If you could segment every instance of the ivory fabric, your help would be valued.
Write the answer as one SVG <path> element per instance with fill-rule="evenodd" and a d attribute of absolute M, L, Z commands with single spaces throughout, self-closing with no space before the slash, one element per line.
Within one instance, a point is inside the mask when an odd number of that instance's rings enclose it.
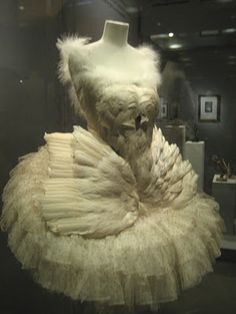
<path fill-rule="evenodd" d="M 118 72 L 113 78 L 108 70 L 104 72 L 90 64 L 84 53 L 87 41 L 74 38 L 58 43 L 62 53 L 61 74 L 65 83 L 70 85 L 72 96 L 78 97 L 74 104 L 78 110 L 82 110 L 89 124 L 89 131 L 76 126 L 72 133 L 59 133 L 45 134 L 46 145 L 40 148 L 38 152 L 21 157 L 19 163 L 11 173 L 3 195 L 4 206 L 0 226 L 9 233 L 9 246 L 23 267 L 31 271 L 36 281 L 49 290 L 63 293 L 76 300 L 101 302 L 110 305 L 148 305 L 157 310 L 159 303 L 175 300 L 180 291 L 198 284 L 206 273 L 211 272 L 215 257 L 220 256 L 220 243 L 222 235 L 223 223 L 217 212 L 218 204 L 209 196 L 197 193 L 197 176 L 188 161 L 183 161 L 176 144 L 168 145 L 160 130 L 154 126 L 155 115 L 158 111 L 158 98 L 155 87 L 161 82 L 156 68 L 157 60 L 150 48 L 141 48 L 140 53 L 144 61 L 140 69 L 144 72 L 142 80 L 139 70 L 130 77 Z"/>

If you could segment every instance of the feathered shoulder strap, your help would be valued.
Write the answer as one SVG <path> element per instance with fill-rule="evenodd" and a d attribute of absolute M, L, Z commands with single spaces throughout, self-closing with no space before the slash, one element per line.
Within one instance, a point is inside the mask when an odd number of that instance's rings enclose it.
<path fill-rule="evenodd" d="M 87 55 L 82 53 L 82 48 L 91 40 L 88 38 L 79 38 L 74 36 L 72 37 L 65 37 L 58 40 L 56 45 L 59 51 L 60 55 L 60 60 L 58 68 L 59 78 L 62 83 L 67 87 L 69 94 L 70 99 L 74 108 L 77 112 L 81 110 L 73 81 L 73 74 L 76 70 L 79 72 L 83 71 L 82 65 L 87 63 L 82 61 Z M 82 67 L 79 69 L 74 69 L 71 64 L 71 58 L 76 55 L 82 62 L 78 63 Z"/>

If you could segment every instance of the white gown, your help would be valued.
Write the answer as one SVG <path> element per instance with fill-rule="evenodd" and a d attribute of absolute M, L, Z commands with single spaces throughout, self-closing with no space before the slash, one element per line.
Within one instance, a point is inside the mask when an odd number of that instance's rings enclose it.
<path fill-rule="evenodd" d="M 129 73 L 115 72 L 110 68 L 95 66 L 89 58 L 89 49 L 86 40 L 73 38 L 62 41 L 58 44 L 62 56 L 61 69 L 61 79 L 69 86 L 75 107 L 85 114 L 90 126 L 90 132 L 76 126 L 73 133 L 54 133 L 45 135 L 46 144 L 39 151 L 20 158 L 20 162 L 11 173 L 11 177 L 4 190 L 3 199 L 4 205 L 0 226 L 9 233 L 9 246 L 23 267 L 31 271 L 35 280 L 47 289 L 65 294 L 76 300 L 100 302 L 109 305 L 150 305 L 153 309 L 157 309 L 159 303 L 175 300 L 180 291 L 198 284 L 206 273 L 211 272 L 214 259 L 220 255 L 220 242 L 222 234 L 223 223 L 217 212 L 218 204 L 209 196 L 197 193 L 196 184 L 197 177 L 188 161 L 183 161 L 176 145 L 169 145 L 154 124 L 158 98 L 156 94 L 156 87 L 160 81 L 155 54 L 147 47 L 137 49 L 140 54 L 140 66 Z"/>

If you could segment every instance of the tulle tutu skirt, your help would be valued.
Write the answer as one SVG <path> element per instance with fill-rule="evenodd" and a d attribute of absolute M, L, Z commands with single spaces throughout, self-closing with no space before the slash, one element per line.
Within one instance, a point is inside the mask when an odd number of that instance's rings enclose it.
<path fill-rule="evenodd" d="M 12 173 L 3 195 L 4 207 L 2 217 L 2 227 L 9 232 L 9 247 L 25 269 L 30 270 L 35 280 L 49 290 L 65 294 L 73 299 L 83 301 L 93 301 L 108 305 L 150 305 L 153 309 L 157 308 L 159 303 L 175 300 L 181 290 L 189 288 L 199 283 L 205 274 L 212 271 L 212 264 L 216 257 L 220 255 L 220 245 L 222 229 L 222 222 L 217 212 L 218 204 L 209 196 L 197 194 L 183 209 L 175 210 L 168 208 L 162 208 L 138 219 L 135 224 L 116 235 L 112 235 L 98 239 L 85 238 L 79 235 L 64 236 L 55 234 L 48 229 L 42 216 L 40 200 L 43 196 L 44 191 L 42 183 L 48 175 L 49 153 L 45 145 L 36 153 L 29 154 L 22 158 Z"/>

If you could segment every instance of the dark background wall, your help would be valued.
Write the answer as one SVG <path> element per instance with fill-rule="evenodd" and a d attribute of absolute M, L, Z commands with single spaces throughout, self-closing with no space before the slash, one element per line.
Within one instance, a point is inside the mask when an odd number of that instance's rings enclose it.
<path fill-rule="evenodd" d="M 215 166 L 212 161 L 212 157 L 215 153 L 231 163 L 235 174 L 236 168 L 236 91 L 235 86 L 236 76 L 232 73 L 234 65 L 227 64 L 222 60 L 222 49 L 211 48 L 206 50 L 203 49 L 190 54 L 194 63 L 185 70 L 186 78 L 190 84 L 195 112 L 195 120 L 198 126 L 200 139 L 204 140 L 206 145 L 205 172 L 205 189 L 207 192 L 211 192 L 212 180 L 213 176 L 216 172 Z M 199 122 L 198 117 L 199 95 L 219 95 L 221 108 L 220 113 L 220 121 L 211 123 L 207 122 Z M 236 55 L 236 48 L 225 48 L 223 54 L 229 56 Z M 183 102 L 183 108 L 187 108 L 189 102 Z"/>
<path fill-rule="evenodd" d="M 146 42 L 152 38 L 152 43 L 160 53 L 162 61 L 163 81 L 160 92 L 169 100 L 169 114 L 173 111 L 173 104 L 178 102 L 178 114 L 177 119 L 181 120 L 192 128 L 195 123 L 198 128 L 200 140 L 204 140 L 206 145 L 205 168 L 205 191 L 211 194 L 212 179 L 217 170 L 211 159 L 213 154 L 217 154 L 230 162 L 236 173 L 236 108 L 235 104 L 236 96 L 236 1 L 210 0 L 188 0 L 184 1 L 176 0 L 154 0 L 146 2 L 142 1 L 141 25 L 142 37 Z M 200 122 L 198 118 L 199 95 L 219 95 L 221 99 L 221 107 L 220 122 Z M 171 44 L 180 44 L 179 49 L 172 49 Z M 204 35 L 208 31 L 212 31 L 216 34 Z M 168 37 L 169 32 L 174 32 L 173 38 Z M 173 116 L 168 118 L 172 120 Z"/>
<path fill-rule="evenodd" d="M 203 48 L 198 50 L 185 52 L 184 56 L 181 54 L 174 58 L 170 57 L 165 66 L 163 73 L 163 83 L 161 89 L 161 94 L 167 100 L 169 108 L 169 119 L 164 121 L 164 125 L 173 122 L 171 112 L 173 105 L 178 104 L 178 118 L 181 122 L 186 123 L 188 140 L 193 137 L 193 126 L 197 126 L 199 139 L 205 141 L 205 192 L 211 193 L 213 175 L 219 171 L 212 160 L 212 155 L 217 155 L 223 158 L 230 163 L 235 173 L 236 169 L 236 108 L 235 104 L 236 100 L 236 94 L 235 83 L 236 77 L 229 65 L 225 64 L 222 59 L 222 54 L 231 56 L 236 54 L 236 48 L 225 48 L 222 53 L 222 49 L 210 48 L 205 49 Z M 199 95 L 216 95 L 220 96 L 220 121 L 214 122 L 201 122 L 199 119 Z M 187 58 L 189 63 L 186 65 L 180 60 Z M 157 123 L 162 125 L 162 121 Z"/>

